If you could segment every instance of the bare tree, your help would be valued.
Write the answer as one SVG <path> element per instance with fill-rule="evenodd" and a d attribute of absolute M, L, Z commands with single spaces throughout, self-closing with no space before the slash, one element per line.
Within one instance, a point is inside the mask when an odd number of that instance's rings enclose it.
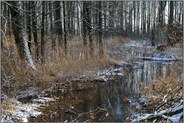
<path fill-rule="evenodd" d="M 66 37 L 67 37 L 66 24 L 66 5 L 64 0 L 63 2 L 63 18 L 64 32 L 64 47 L 65 57 L 67 54 L 67 41 Z"/>
<path fill-rule="evenodd" d="M 164 22 L 164 13 L 166 5 L 166 1 L 160 1 L 159 4 L 159 14 L 158 12 L 159 16 L 159 23 L 161 27 L 163 26 Z"/>
<path fill-rule="evenodd" d="M 36 70 L 35 66 L 34 66 L 32 58 L 30 54 L 30 51 L 29 50 L 27 41 L 25 39 L 25 35 L 24 37 L 23 32 L 22 15 L 23 13 L 20 11 L 21 7 L 21 2 L 15 1 L 9 1 L 8 3 L 10 4 L 10 8 L 12 20 L 11 19 L 12 24 L 12 28 L 15 39 L 15 40 L 18 50 L 20 57 L 20 58 L 24 60 L 27 66 L 33 70 Z"/>
<path fill-rule="evenodd" d="M 63 42 L 62 37 L 62 27 L 61 12 L 61 8 L 60 10 L 61 6 L 60 3 L 62 2 L 58 1 L 54 1 L 54 6 L 55 10 L 54 17 L 54 26 L 55 30 L 54 28 L 55 31 L 54 31 L 57 37 L 58 41 L 59 47 L 62 48 L 62 40 Z M 53 49 L 55 46 L 56 45 L 54 39 L 53 41 L 52 45 L 53 43 Z"/>
<path fill-rule="evenodd" d="M 99 56 L 103 56 L 104 53 L 103 48 L 102 35 L 102 3 L 100 0 L 98 3 L 99 17 L 98 23 L 99 31 Z"/>
<path fill-rule="evenodd" d="M 86 3 L 86 16 L 85 14 L 86 18 L 86 21 L 87 25 L 86 23 L 87 29 L 87 30 L 89 38 L 89 45 L 90 51 L 89 52 L 90 56 L 92 56 L 94 51 L 94 49 L 92 37 L 92 27 L 91 20 L 90 15 L 91 17 L 90 13 L 91 15 L 90 6 L 91 2 L 89 1 L 85 1 Z"/>
<path fill-rule="evenodd" d="M 139 27 L 140 23 L 139 25 L 140 21 L 140 1 L 137 1 L 137 25 L 136 23 L 137 27 L 137 32 L 138 36 L 139 34 L 140 28 L 139 30 L 140 26 Z"/>
<path fill-rule="evenodd" d="M 83 11 L 82 15 L 83 19 L 82 17 L 83 23 L 82 27 L 83 25 L 83 43 L 84 49 L 83 47 L 84 51 L 84 57 L 87 58 L 88 58 L 88 55 L 87 50 L 88 52 L 87 47 L 87 27 L 86 14 L 87 13 L 86 10 L 87 6 L 86 2 L 83 2 Z"/>
<path fill-rule="evenodd" d="M 41 57 L 42 63 L 45 59 L 45 46 L 44 33 L 44 27 L 45 23 L 44 25 L 45 21 L 44 23 L 45 17 L 45 1 L 42 1 L 42 14 L 41 27 Z"/>
<path fill-rule="evenodd" d="M 31 20 L 32 22 L 31 17 L 31 13 L 32 15 L 31 10 L 31 4 L 30 6 L 31 3 L 30 2 L 26 2 L 26 22 L 27 20 L 26 24 L 27 28 L 28 40 L 28 46 L 31 53 L 31 42 L 32 38 L 31 33 Z"/>
<path fill-rule="evenodd" d="M 173 19 L 174 11 L 174 5 L 173 1 L 170 1 L 170 6 L 169 10 L 170 8 L 169 15 L 169 22 L 167 23 L 172 24 L 173 23 Z"/>
<path fill-rule="evenodd" d="M 36 54 L 36 59 L 38 59 L 39 55 L 39 49 L 38 45 L 39 47 L 38 42 L 37 27 L 37 23 L 36 8 L 36 2 L 34 1 L 29 1 L 31 2 L 32 14 L 32 31 L 35 45 L 35 48 L 36 52 L 35 50 Z"/>
<path fill-rule="evenodd" d="M 148 1 L 147 8 L 148 8 L 147 12 L 148 10 L 147 15 L 147 33 L 145 34 L 149 35 L 146 37 L 150 37 L 150 19 L 151 21 L 150 17 L 151 19 L 150 15 L 151 17 L 150 9 L 151 11 L 150 7 L 151 9 L 150 5 L 150 1 Z"/>

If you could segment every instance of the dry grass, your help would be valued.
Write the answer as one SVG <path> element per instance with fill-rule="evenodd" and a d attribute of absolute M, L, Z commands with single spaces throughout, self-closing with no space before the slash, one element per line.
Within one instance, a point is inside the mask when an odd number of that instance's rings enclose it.
<path fill-rule="evenodd" d="M 152 106 L 158 106 L 159 104 L 166 103 L 160 108 L 166 107 L 168 108 L 173 106 L 175 103 L 180 101 L 183 97 L 183 81 L 181 77 L 179 77 L 177 69 L 178 69 L 177 66 L 173 66 L 172 70 L 168 73 L 165 77 L 157 76 L 155 81 L 149 85 L 145 85 L 145 84 L 142 85 L 141 94 L 146 97 L 153 97 L 150 100 L 150 109 L 151 107 Z"/>
<path fill-rule="evenodd" d="M 156 95 L 157 93 L 164 94 L 166 94 L 164 93 L 168 90 L 170 90 L 177 87 L 178 85 L 182 85 L 182 79 L 183 78 L 179 77 L 178 73 L 178 69 L 176 65 L 173 65 L 172 68 L 165 77 L 159 76 L 157 76 L 153 83 L 147 86 L 148 85 L 144 85 L 153 89 L 149 90 L 154 92 L 151 93 Z M 147 91 L 146 89 L 145 91 Z M 162 94 L 161 96 L 163 96 Z"/>
<path fill-rule="evenodd" d="M 2 87 L 2 91 L 10 96 L 16 96 L 17 92 L 31 88 L 29 87 L 34 87 L 39 89 L 43 89 L 48 87 L 54 82 L 55 78 L 64 78 L 70 80 L 75 78 L 79 76 L 84 76 L 86 77 L 95 76 L 100 69 L 107 66 L 112 65 L 114 64 L 113 60 L 109 60 L 111 59 L 105 55 L 103 58 L 99 58 L 99 57 L 98 53 L 94 53 L 93 57 L 87 58 L 89 59 L 84 58 L 83 53 L 82 55 L 81 40 L 78 38 L 73 39 L 70 41 L 68 41 L 70 45 L 69 46 L 68 56 L 66 57 L 61 53 L 63 52 L 57 50 L 50 54 L 55 54 L 51 56 L 47 54 L 45 55 L 49 56 L 45 61 L 44 63 L 40 62 L 41 61 L 34 62 L 37 69 L 37 71 L 35 72 L 29 70 L 20 59 L 17 52 L 15 44 L 12 38 L 11 37 L 6 46 L 6 48 L 9 50 L 1 52 L 2 58 L 2 84 L 1 82 Z"/>
<path fill-rule="evenodd" d="M 127 43 L 131 41 L 132 40 L 128 37 L 116 36 L 115 36 L 111 39 L 113 39 L 112 42 L 114 44 L 118 44 Z"/>
<path fill-rule="evenodd" d="M 20 60 L 16 51 L 15 47 L 9 49 L 12 49 L 5 52 L 1 53 L 1 81 L 2 90 L 4 93 L 8 93 L 12 96 L 14 96 L 16 95 L 16 91 L 22 88 L 23 89 L 25 89 L 27 85 L 28 86 L 32 84 L 31 81 L 31 77 L 32 79 L 33 75 L 32 71 L 28 70 L 24 64 L 23 61 Z M 12 52 L 13 51 L 15 52 Z"/>
<path fill-rule="evenodd" d="M 0 106 L 0 108 L 6 111 L 8 110 L 9 111 L 15 110 L 15 106 L 13 104 L 5 102 L 6 103 L 1 103 Z"/>

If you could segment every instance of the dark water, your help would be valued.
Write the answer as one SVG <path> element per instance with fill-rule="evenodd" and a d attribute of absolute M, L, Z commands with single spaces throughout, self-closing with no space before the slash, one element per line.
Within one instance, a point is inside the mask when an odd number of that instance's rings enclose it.
<path fill-rule="evenodd" d="M 177 77 L 181 77 L 182 71 L 182 62 L 172 62 L 140 61 L 136 61 L 139 67 L 135 68 L 132 70 L 128 71 L 128 74 L 121 76 L 112 76 L 113 79 L 108 81 L 104 83 L 98 83 L 94 84 L 93 81 L 87 84 L 93 84 L 93 87 L 86 90 L 81 91 L 77 90 L 73 90 L 71 93 L 64 95 L 57 94 L 56 101 L 47 103 L 45 106 L 40 108 L 43 113 L 36 118 L 31 118 L 30 121 L 38 121 L 36 122 L 42 121 L 53 122 L 76 121 L 80 121 L 78 122 L 87 121 L 126 121 L 127 117 L 131 116 L 132 112 L 130 109 L 130 105 L 131 103 L 125 100 L 127 96 L 133 103 L 137 100 L 139 96 L 141 82 L 148 83 L 148 84 L 152 82 L 159 76 L 165 77 L 171 73 L 173 69 L 176 69 L 175 73 Z M 122 70 L 118 72 L 123 72 Z"/>

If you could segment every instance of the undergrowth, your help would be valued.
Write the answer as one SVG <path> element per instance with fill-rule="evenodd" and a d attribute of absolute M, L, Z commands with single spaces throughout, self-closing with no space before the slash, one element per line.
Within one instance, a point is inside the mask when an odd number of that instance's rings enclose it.
<path fill-rule="evenodd" d="M 177 103 L 181 103 L 181 102 L 183 99 L 183 81 L 180 75 L 182 74 L 178 72 L 178 66 L 173 65 L 171 69 L 168 72 L 165 77 L 156 75 L 154 82 L 148 85 L 146 84 L 142 84 L 141 88 L 141 95 L 149 99 L 148 103 L 149 107 L 149 109 L 154 111 L 158 111 L 172 107 Z"/>
<path fill-rule="evenodd" d="M 67 57 L 63 55 L 62 50 L 55 50 L 53 51 L 47 47 L 45 48 L 49 50 L 47 52 L 45 61 L 43 62 L 34 59 L 34 63 L 37 69 L 37 71 L 32 71 L 26 67 L 24 63 L 19 57 L 13 38 L 6 38 L 8 39 L 4 47 L 1 51 L 1 80 L 2 92 L 11 97 L 16 97 L 17 93 L 21 91 L 26 90 L 33 87 L 38 89 L 39 90 L 43 90 L 44 88 L 48 88 L 49 86 L 55 82 L 55 78 L 61 78 L 64 80 L 69 80 L 73 79 L 77 77 L 83 76 L 87 77 L 94 76 L 98 73 L 98 71 L 104 67 L 111 66 L 115 63 L 115 62 L 106 55 L 105 54 L 103 58 L 99 57 L 98 52 L 94 52 L 93 57 L 91 57 L 85 58 L 82 53 L 82 47 L 81 49 L 82 42 L 80 39 L 75 37 L 75 39 L 71 39 L 69 43 L 68 49 L 68 53 Z M 32 52 L 32 56 L 36 56 L 34 54 L 34 47 L 33 45 Z M 46 46 L 50 46 L 48 43 Z M 46 42 L 49 43 L 49 41 Z"/>

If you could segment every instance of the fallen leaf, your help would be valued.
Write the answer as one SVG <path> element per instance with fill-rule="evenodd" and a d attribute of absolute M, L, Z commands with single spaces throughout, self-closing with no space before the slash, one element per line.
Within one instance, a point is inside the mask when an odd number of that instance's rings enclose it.
<path fill-rule="evenodd" d="M 122 96 L 122 101 L 127 103 L 130 102 L 132 101 L 127 97 L 129 96 Z"/>
<path fill-rule="evenodd" d="M 130 107 L 130 111 L 131 110 L 135 112 L 138 111 L 137 107 L 135 106 L 137 105 L 131 105 Z"/>
<path fill-rule="evenodd" d="M 131 121 L 131 118 L 130 117 L 126 117 L 126 121 L 129 122 Z"/>
<path fill-rule="evenodd" d="M 94 115 L 90 115 L 89 117 L 92 121 L 93 119 L 94 121 L 95 117 Z"/>

